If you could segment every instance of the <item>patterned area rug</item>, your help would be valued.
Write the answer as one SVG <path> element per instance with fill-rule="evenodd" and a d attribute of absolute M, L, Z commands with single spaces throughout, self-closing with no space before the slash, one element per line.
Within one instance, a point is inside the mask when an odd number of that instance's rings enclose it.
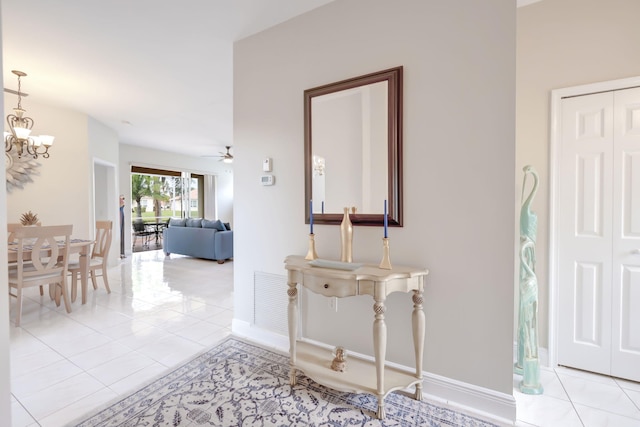
<path fill-rule="evenodd" d="M 288 380 L 289 371 L 288 357 L 235 338 L 229 337 L 213 348 L 127 397 L 73 425 L 82 427 L 95 426 L 186 426 L 190 427 L 205 426 L 265 426 L 360 426 L 364 427 L 383 426 L 418 426 L 441 427 L 450 426 L 473 427 L 496 427 L 496 425 L 449 409 L 439 407 L 424 401 L 419 402 L 401 393 L 390 393 L 385 400 L 386 419 L 382 421 L 375 418 L 377 397 L 366 394 L 341 393 L 327 388 L 298 373 L 297 385 L 292 388 Z"/>

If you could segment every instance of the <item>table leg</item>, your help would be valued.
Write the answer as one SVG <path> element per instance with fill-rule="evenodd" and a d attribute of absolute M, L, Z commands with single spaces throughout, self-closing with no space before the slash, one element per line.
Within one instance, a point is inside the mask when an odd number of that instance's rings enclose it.
<path fill-rule="evenodd" d="M 86 304 L 87 298 L 88 285 L 89 267 L 89 251 L 90 245 L 86 245 L 81 249 L 79 259 L 80 271 L 82 300 L 82 304 Z"/>
<path fill-rule="evenodd" d="M 422 290 L 414 290 L 412 298 L 414 305 L 412 316 L 412 326 L 415 355 L 416 369 L 416 377 L 421 380 L 416 384 L 415 395 L 415 400 L 422 400 L 422 369 L 424 345 L 425 317 L 422 304 L 423 304 Z"/>
<path fill-rule="evenodd" d="M 289 298 L 288 311 L 288 325 L 290 345 L 290 386 L 296 386 L 296 350 L 297 328 L 298 319 L 297 288 L 297 283 L 289 282 L 287 293 Z"/>
<path fill-rule="evenodd" d="M 387 332 L 384 314 L 386 310 L 384 303 L 384 298 L 375 299 L 374 309 L 375 317 L 373 329 L 373 339 L 377 381 L 377 394 L 378 402 L 377 419 L 385 419 L 384 400 L 385 391 L 384 388 L 384 369 L 386 354 Z"/>

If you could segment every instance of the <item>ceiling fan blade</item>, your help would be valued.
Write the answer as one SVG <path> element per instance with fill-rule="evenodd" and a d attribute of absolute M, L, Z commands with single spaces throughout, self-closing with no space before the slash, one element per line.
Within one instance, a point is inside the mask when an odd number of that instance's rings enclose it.
<path fill-rule="evenodd" d="M 230 151 L 231 146 L 225 146 L 226 148 L 226 152 L 221 152 L 220 150 L 219 154 L 209 155 L 202 155 L 199 157 L 206 158 L 219 158 L 219 161 L 229 160 L 233 160 L 234 156 L 230 153 L 229 149 Z"/>
<path fill-rule="evenodd" d="M 9 94 L 19 95 L 25 97 L 29 96 L 28 95 L 27 93 L 21 92 L 16 91 L 11 89 L 5 88 L 4 87 L 4 92 L 11 93 Z"/>

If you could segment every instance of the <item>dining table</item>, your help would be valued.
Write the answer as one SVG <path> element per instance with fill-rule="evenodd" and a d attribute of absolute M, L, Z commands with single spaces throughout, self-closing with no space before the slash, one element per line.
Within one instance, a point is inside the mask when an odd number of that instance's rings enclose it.
<path fill-rule="evenodd" d="M 90 258 L 90 253 L 91 247 L 94 241 L 85 239 L 71 238 L 69 245 L 69 254 L 79 253 L 79 257 L 82 305 L 86 303 L 88 285 Z M 8 243 L 8 263 L 16 263 L 18 259 L 18 245 L 14 243 Z M 23 247 L 23 260 L 31 260 L 31 248 L 27 246 L 28 247 Z M 58 301 L 59 297 L 53 294 L 52 286 L 50 288 L 50 296 Z"/>

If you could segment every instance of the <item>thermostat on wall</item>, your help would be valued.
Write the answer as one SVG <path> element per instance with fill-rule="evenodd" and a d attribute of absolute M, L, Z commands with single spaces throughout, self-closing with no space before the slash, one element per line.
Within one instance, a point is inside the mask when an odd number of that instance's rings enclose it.
<path fill-rule="evenodd" d="M 275 179 L 273 175 L 264 175 L 262 176 L 261 177 L 261 184 L 265 186 L 275 185 L 274 184 Z"/>

